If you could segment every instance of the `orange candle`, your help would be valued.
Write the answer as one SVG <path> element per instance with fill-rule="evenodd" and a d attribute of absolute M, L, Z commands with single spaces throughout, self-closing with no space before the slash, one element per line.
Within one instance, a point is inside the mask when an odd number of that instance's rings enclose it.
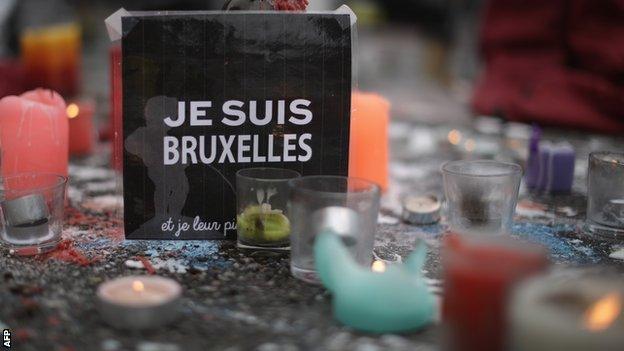
<path fill-rule="evenodd" d="M 352 107 L 350 141 L 350 153 L 349 176 L 361 178 L 377 183 L 385 190 L 388 186 L 388 129 L 390 110 L 390 103 L 383 97 L 374 93 L 352 92 Z"/>
<path fill-rule="evenodd" d="M 20 96 L 8 96 L 0 100 L 0 153 L 1 161 L 0 168 L 2 176 L 31 172 L 44 173 L 52 173 L 67 176 L 68 166 L 68 121 L 65 102 L 59 94 L 50 90 L 38 89 L 24 93 Z"/>
<path fill-rule="evenodd" d="M 41 87 L 55 90 L 64 96 L 71 96 L 78 92 L 81 52 L 81 30 L 77 24 L 70 23 L 38 28 L 29 28 L 21 35 L 21 49 L 22 61 L 25 67 L 27 88 L 37 88 Z"/>
<path fill-rule="evenodd" d="M 89 101 L 71 102 L 67 107 L 66 112 L 69 119 L 69 151 L 70 155 L 82 156 L 90 154 L 93 150 L 94 138 L 94 133 L 93 116 L 95 108 L 94 103 Z"/>

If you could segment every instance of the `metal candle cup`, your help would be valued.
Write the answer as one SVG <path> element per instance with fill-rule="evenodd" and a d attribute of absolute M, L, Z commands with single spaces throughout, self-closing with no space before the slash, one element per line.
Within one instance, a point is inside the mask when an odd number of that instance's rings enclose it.
<path fill-rule="evenodd" d="M 5 220 L 7 224 L 6 229 L 6 234 L 10 241 L 15 244 L 27 244 L 39 238 L 43 238 L 49 235 L 49 227 L 48 220 L 49 212 L 44 197 L 40 194 L 31 194 L 11 200 L 4 200 L 1 205 Z"/>
<path fill-rule="evenodd" d="M 355 246 L 357 243 L 357 238 L 356 236 L 359 231 L 359 220 L 357 212 L 345 207 L 333 206 L 318 210 L 313 215 L 313 221 L 315 228 L 315 232 L 320 233 L 328 230 L 339 236 L 344 244 L 347 248 Z M 311 240 L 314 241 L 314 236 Z M 311 243 L 313 246 L 314 242 Z"/>
<path fill-rule="evenodd" d="M 106 282 L 100 285 L 97 291 L 98 305 L 101 314 L 105 321 L 112 326 L 122 329 L 141 330 L 155 328 L 170 323 L 175 320 L 178 315 L 178 310 L 182 289 L 178 283 L 170 279 L 156 276 L 129 276 Z"/>
<path fill-rule="evenodd" d="M 440 219 L 440 215 L 441 203 L 437 197 L 433 195 L 421 196 L 417 196 L 409 195 L 403 201 L 403 208 L 402 217 L 404 221 L 411 224 L 419 225 L 436 224 Z"/>

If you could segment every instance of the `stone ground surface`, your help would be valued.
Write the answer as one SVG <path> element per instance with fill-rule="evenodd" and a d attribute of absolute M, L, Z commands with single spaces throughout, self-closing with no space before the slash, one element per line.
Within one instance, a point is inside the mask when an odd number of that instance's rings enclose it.
<path fill-rule="evenodd" d="M 288 256 L 270 256 L 240 252 L 232 242 L 168 242 L 124 241 L 118 217 L 121 204 L 117 176 L 105 167 L 108 158 L 106 145 L 93 157 L 73 162 L 66 220 L 61 248 L 53 253 L 33 258 L 11 257 L 5 249 L 0 255 L 0 325 L 11 328 L 14 350 L 118 350 L 163 351 L 216 349 L 223 350 L 437 350 L 439 326 L 435 325 L 422 331 L 403 335 L 365 335 L 340 325 L 332 319 L 331 298 L 321 287 L 307 285 L 290 277 Z M 425 240 L 431 249 L 425 271 L 431 290 L 439 294 L 444 290 L 440 279 L 439 241 L 445 225 L 413 226 L 399 222 L 399 196 L 411 192 L 441 192 L 441 180 L 437 167 L 446 159 L 488 157 L 487 139 L 511 147 L 497 148 L 496 159 L 523 159 L 524 142 L 503 137 L 486 137 L 469 128 L 460 129 L 463 135 L 478 141 L 474 152 L 470 153 L 445 141 L 450 126 L 427 126 L 397 121 L 391 129 L 393 159 L 390 166 L 392 185 L 383 200 L 375 252 L 376 259 L 392 262 L 400 261 L 408 255 L 418 240 Z M 558 267 L 596 265 L 624 272 L 617 253 L 618 245 L 595 241 L 578 229 L 584 218 L 585 201 L 584 186 L 586 154 L 590 148 L 622 148 L 623 143 L 614 139 L 568 135 L 578 148 L 577 175 L 573 194 L 557 196 L 530 194 L 523 190 L 513 231 L 518 238 L 547 245 Z M 104 323 L 96 309 L 95 290 L 100 283 L 115 277 L 147 273 L 141 260 L 150 262 L 157 274 L 173 278 L 182 284 L 184 291 L 181 317 L 173 324 L 148 332 L 131 332 L 112 328 Z M 419 136 L 417 147 L 407 141 Z M 562 135 L 555 131 L 549 137 L 556 139 Z"/>

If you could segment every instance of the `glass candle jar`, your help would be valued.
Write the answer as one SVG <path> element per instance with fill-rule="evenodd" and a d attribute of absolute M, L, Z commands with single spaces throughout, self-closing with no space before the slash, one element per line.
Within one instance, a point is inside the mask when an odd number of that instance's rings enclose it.
<path fill-rule="evenodd" d="M 291 220 L 287 208 L 290 191 L 288 181 L 301 176 L 298 172 L 286 169 L 270 168 L 251 168 L 240 170 L 237 174 L 237 206 L 238 210 L 237 221 L 238 247 L 248 249 L 288 250 L 290 245 Z"/>
<path fill-rule="evenodd" d="M 338 228 L 345 244 L 357 263 L 370 268 L 377 224 L 381 190 L 379 186 L 372 182 L 356 178 L 350 178 L 334 176 L 309 176 L 290 181 L 291 195 L 289 206 L 292 222 L 292 232 L 291 273 L 297 278 L 312 283 L 319 283 L 315 267 L 314 254 L 313 249 L 316 236 L 326 227 Z"/>
<path fill-rule="evenodd" d="M 606 152 L 596 152 L 589 155 L 588 178 L 588 202 L 586 228 L 588 232 L 598 237 L 614 240 L 620 239 L 624 237 L 624 153 Z"/>
<path fill-rule="evenodd" d="M 515 164 L 492 161 L 451 161 L 442 166 L 444 185 L 448 206 L 448 219 L 451 231 L 461 234 L 488 235 L 510 234 L 517 200 L 522 173 L 521 167 Z"/>
<path fill-rule="evenodd" d="M 67 178 L 61 175 L 36 173 L 26 173 L 2 178 L 0 188 L 0 210 L 2 214 L 0 218 L 0 236 L 3 242 L 13 253 L 24 256 L 33 255 L 53 250 L 61 240 Z"/>

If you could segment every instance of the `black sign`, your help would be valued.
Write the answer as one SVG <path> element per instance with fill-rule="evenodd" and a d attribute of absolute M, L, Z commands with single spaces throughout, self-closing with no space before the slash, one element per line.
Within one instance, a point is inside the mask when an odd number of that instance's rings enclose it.
<path fill-rule="evenodd" d="M 239 169 L 255 167 L 275 167 L 293 169 L 304 175 L 347 175 L 350 122 L 351 75 L 351 27 L 349 14 L 265 13 L 215 13 L 130 16 L 123 19 L 124 206 L 126 238 L 131 239 L 234 239 L 236 215 L 235 174 Z"/>

